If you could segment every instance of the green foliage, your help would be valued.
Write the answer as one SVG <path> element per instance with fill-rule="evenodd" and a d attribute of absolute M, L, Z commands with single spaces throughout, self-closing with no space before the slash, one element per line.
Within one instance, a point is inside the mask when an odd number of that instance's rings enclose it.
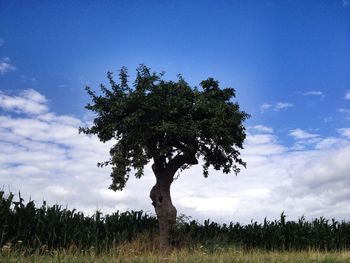
<path fill-rule="evenodd" d="M 35 249 L 45 246 L 49 249 L 67 248 L 73 245 L 82 249 L 94 246 L 96 249 L 101 248 L 107 248 L 121 242 L 130 241 L 138 235 L 146 232 L 150 234 L 157 229 L 157 223 L 156 219 L 145 214 L 141 211 L 137 212 L 133 211 L 121 213 L 119 212 L 104 216 L 98 211 L 91 216 L 86 216 L 82 213 L 75 210 L 63 209 L 61 206 L 55 205 L 49 208 L 44 201 L 40 208 L 35 208 L 34 201 L 29 201 L 26 205 L 23 199 L 19 195 L 19 201 L 13 201 L 13 194 L 11 193 L 6 197 L 3 191 L 0 191 L 0 248 L 10 243 L 14 246 L 27 247 Z"/>
<path fill-rule="evenodd" d="M 97 250 L 106 250 L 119 244 L 137 239 L 141 235 L 145 236 L 147 240 L 154 240 L 158 229 L 157 222 L 155 218 L 146 214 L 141 211 L 137 212 L 133 211 L 103 216 L 99 211 L 91 216 L 86 216 L 82 213 L 75 210 L 63 209 L 57 205 L 50 207 L 44 202 L 40 208 L 36 208 L 33 200 L 25 204 L 23 199 L 19 196 L 19 201 L 14 201 L 12 193 L 5 197 L 5 193 L 0 191 L 0 248 L 12 247 L 32 249 L 40 249 L 44 247 L 50 250 L 68 248 L 74 246 L 80 249 L 87 249 L 93 247 Z M 263 223 L 252 222 L 246 225 L 235 223 L 221 225 L 206 219 L 203 224 L 180 217 L 173 230 L 175 234 L 174 245 L 186 248 L 204 246 L 209 252 L 219 247 L 239 247 L 251 249 L 255 248 L 271 250 L 302 250 L 306 249 L 327 250 L 333 250 L 350 249 L 350 222 L 331 221 L 321 218 L 308 222 L 302 216 L 297 222 L 287 221 L 283 212 L 280 220 L 270 221 L 265 219 Z"/>
<path fill-rule="evenodd" d="M 180 75 L 177 81 L 167 81 L 162 78 L 164 74 L 151 73 L 148 67 L 141 65 L 137 70 L 137 75 L 132 88 L 128 84 L 127 68 L 121 68 L 119 76 L 120 83 L 118 84 L 113 80 L 112 73 L 107 73 L 111 89 L 101 86 L 102 95 L 98 95 L 88 87 L 86 89 L 92 100 L 92 104 L 88 104 L 86 108 L 96 114 L 92 127 L 80 128 L 80 132 L 87 134 L 96 134 L 100 140 L 104 142 L 115 139 L 116 143 L 110 150 L 111 158 L 107 161 L 99 164 L 99 166 L 112 165 L 112 183 L 110 188 L 114 190 L 120 190 L 124 188 L 131 170 L 135 170 L 135 176 L 139 178 L 143 175 L 143 168 L 152 158 L 157 169 L 183 170 L 198 162 L 199 156 L 204 159 L 203 174 L 208 177 L 208 169 L 211 164 L 217 170 L 222 169 L 224 173 L 238 173 L 240 169 L 238 165 L 246 165 L 240 157 L 239 149 L 243 148 L 243 142 L 246 136 L 243 122 L 250 116 L 240 109 L 238 103 L 232 102 L 235 95 L 235 90 L 231 88 L 220 89 L 219 82 L 211 78 L 200 82 L 201 90 L 191 87 Z"/>
<path fill-rule="evenodd" d="M 249 249 L 256 248 L 271 250 L 301 250 L 305 249 L 328 250 L 350 249 L 350 222 L 338 222 L 333 219 L 330 221 L 322 217 L 308 223 L 303 216 L 297 222 L 285 220 L 286 216 L 282 212 L 280 220 L 270 221 L 265 219 L 263 223 L 253 222 L 247 225 L 242 225 L 238 223 L 233 223 L 220 225 L 214 222 L 210 222 L 209 219 L 204 221 L 204 225 L 200 225 L 195 221 L 188 222 L 181 225 L 180 231 L 192 242 L 197 242 L 206 244 L 210 247 L 216 244 L 224 245 L 233 244 Z"/>

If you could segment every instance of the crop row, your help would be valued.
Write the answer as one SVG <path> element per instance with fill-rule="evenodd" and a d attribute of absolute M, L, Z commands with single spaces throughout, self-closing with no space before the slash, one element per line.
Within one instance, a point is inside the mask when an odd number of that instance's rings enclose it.
<path fill-rule="evenodd" d="M 74 246 L 80 249 L 91 248 L 107 248 L 137 238 L 140 234 L 147 235 L 151 238 L 156 236 L 158 226 L 156 218 L 140 211 L 117 212 L 110 215 L 104 215 L 97 210 L 92 216 L 87 216 L 80 212 L 56 205 L 49 207 L 44 200 L 41 207 L 36 208 L 33 200 L 25 203 L 19 194 L 19 201 L 14 201 L 14 195 L 11 193 L 7 195 L 0 190 L 0 247 L 9 246 L 18 246 L 33 249 L 45 247 L 49 249 L 66 248 Z M 173 230 L 173 240 L 174 244 L 185 246 L 202 244 L 209 247 L 231 245 L 241 246 L 245 248 L 284 249 L 300 250 L 305 249 L 320 249 L 329 250 L 350 248 L 350 223 L 344 221 L 340 222 L 323 218 L 306 221 L 303 216 L 297 221 L 286 221 L 286 217 L 283 212 L 279 220 L 269 221 L 265 219 L 263 223 L 254 222 L 244 225 L 237 223 L 225 224 L 221 225 L 206 219 L 202 225 L 196 221 L 185 220 L 179 218 Z"/>

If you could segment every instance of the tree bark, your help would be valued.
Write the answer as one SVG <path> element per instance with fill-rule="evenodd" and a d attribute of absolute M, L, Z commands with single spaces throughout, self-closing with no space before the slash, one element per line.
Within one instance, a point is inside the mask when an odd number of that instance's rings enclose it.
<path fill-rule="evenodd" d="M 156 213 L 159 225 L 160 242 L 159 244 L 161 249 L 168 250 L 171 248 L 171 243 L 170 231 L 176 220 L 177 211 L 172 202 L 170 194 L 170 187 L 174 179 L 174 176 L 177 170 L 182 167 L 186 163 L 191 165 L 198 164 L 198 161 L 193 153 L 189 154 L 178 155 L 165 164 L 164 159 L 159 158 L 155 158 L 152 167 L 154 173 L 156 177 L 156 183 L 153 187 L 150 193 L 150 197 Z"/>
<path fill-rule="evenodd" d="M 177 211 L 172 202 L 170 194 L 170 187 L 173 180 L 174 174 L 171 169 L 157 169 L 155 163 L 152 167 L 156 178 L 156 183 L 153 187 L 150 193 L 150 197 L 152 201 L 152 205 L 154 206 L 158 221 L 159 225 L 159 247 L 163 250 L 167 250 L 171 248 L 170 239 L 170 231 L 176 220 Z"/>

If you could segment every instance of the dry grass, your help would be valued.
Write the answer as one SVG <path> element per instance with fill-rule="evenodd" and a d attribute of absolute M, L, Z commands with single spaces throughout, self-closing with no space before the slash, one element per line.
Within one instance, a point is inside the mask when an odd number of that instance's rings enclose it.
<path fill-rule="evenodd" d="M 44 251 L 40 251 L 30 254 L 24 251 L 3 248 L 0 254 L 0 262 L 21 262 L 25 263 L 30 262 L 73 262 L 71 263 L 79 262 L 83 263 L 94 262 L 100 263 L 105 262 L 138 262 L 142 263 L 169 262 L 193 262 L 197 263 L 208 262 L 219 263 L 223 262 L 242 263 L 248 262 L 271 263 L 306 263 L 310 262 L 315 263 L 321 262 L 326 263 L 339 262 L 350 262 L 350 251 L 338 251 L 324 252 L 311 250 L 307 251 L 281 251 L 247 250 L 231 247 L 222 248 L 222 247 L 209 248 L 199 247 L 193 250 L 185 249 L 178 249 L 166 254 L 159 252 L 155 247 L 155 242 L 142 239 L 139 239 L 132 243 L 124 243 L 113 249 L 102 253 L 97 253 L 93 247 L 86 251 L 80 251 L 75 248 L 66 250 Z"/>

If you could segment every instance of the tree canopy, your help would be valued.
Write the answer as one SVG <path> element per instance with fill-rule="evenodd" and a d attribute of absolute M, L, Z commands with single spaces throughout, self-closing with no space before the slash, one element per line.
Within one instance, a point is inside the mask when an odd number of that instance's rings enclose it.
<path fill-rule="evenodd" d="M 96 114 L 92 127 L 80 128 L 80 132 L 87 134 L 96 134 L 103 143 L 114 138 L 116 142 L 110 150 L 110 159 L 97 165 L 101 166 L 112 165 L 112 183 L 109 189 L 118 190 L 123 190 L 131 172 L 135 172 L 135 177 L 140 178 L 144 173 L 144 167 L 152 158 L 154 162 L 153 169 L 164 169 L 176 171 L 185 169 L 190 166 L 198 163 L 199 158 L 203 158 L 203 173 L 206 178 L 210 166 L 225 173 L 238 173 L 241 165 L 245 167 L 246 163 L 241 159 L 239 150 L 243 148 L 243 142 L 246 136 L 245 129 L 243 122 L 250 116 L 245 112 L 240 110 L 238 103 L 233 101 L 236 91 L 232 88 L 221 89 L 218 82 L 212 78 L 208 78 L 200 83 L 200 88 L 192 87 L 179 75 L 176 81 L 163 80 L 164 74 L 152 72 L 148 67 L 142 65 L 137 68 L 136 78 L 132 86 L 129 85 L 127 68 L 123 67 L 119 73 L 119 84 L 114 81 L 112 73 L 108 71 L 107 75 L 111 88 L 107 88 L 101 84 L 102 95 L 98 95 L 88 87 L 85 88 L 93 101 L 85 107 Z"/>

